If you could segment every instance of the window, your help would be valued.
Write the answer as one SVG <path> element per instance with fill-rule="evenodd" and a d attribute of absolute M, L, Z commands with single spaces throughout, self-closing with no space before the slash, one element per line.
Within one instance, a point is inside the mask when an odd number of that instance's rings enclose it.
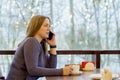
<path fill-rule="evenodd" d="M 3 50 L 16 49 L 18 44 L 25 38 L 25 35 L 28 23 L 32 16 L 39 14 L 41 15 L 45 15 L 50 17 L 52 21 L 51 25 L 52 31 L 56 34 L 57 44 L 57 49 L 60 50 L 68 50 L 72 49 L 77 50 L 112 50 L 110 49 L 115 50 L 120 49 L 120 21 L 120 4 L 120 0 L 2 0 L 0 3 L 0 45 L 1 43 L 0 49 Z M 107 58 L 106 57 L 104 58 L 103 56 L 102 60 L 106 59 L 109 59 L 113 56 L 107 56 Z M 5 57 L 12 59 L 9 55 Z M 0 55 L 0 59 L 4 58 Z M 120 59 L 118 54 L 117 56 L 119 60 Z M 1 63 L 2 65 L 2 60 Z"/>

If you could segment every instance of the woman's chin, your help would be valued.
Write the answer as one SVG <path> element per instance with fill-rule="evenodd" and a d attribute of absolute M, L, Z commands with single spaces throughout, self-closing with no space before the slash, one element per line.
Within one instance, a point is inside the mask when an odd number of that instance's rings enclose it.
<path fill-rule="evenodd" d="M 49 36 L 46 36 L 47 39 Z"/>
<path fill-rule="evenodd" d="M 43 38 L 46 39 L 49 37 L 47 36 L 45 37 Z"/>

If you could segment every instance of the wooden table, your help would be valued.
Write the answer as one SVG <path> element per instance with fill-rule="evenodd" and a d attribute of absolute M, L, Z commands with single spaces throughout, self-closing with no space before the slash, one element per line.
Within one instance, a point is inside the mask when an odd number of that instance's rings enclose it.
<path fill-rule="evenodd" d="M 83 71 L 83 73 L 79 75 L 75 75 L 67 76 L 54 76 L 46 77 L 46 80 L 92 80 L 89 76 L 92 74 L 96 73 L 100 73 L 100 69 L 97 69 L 93 71 Z"/>

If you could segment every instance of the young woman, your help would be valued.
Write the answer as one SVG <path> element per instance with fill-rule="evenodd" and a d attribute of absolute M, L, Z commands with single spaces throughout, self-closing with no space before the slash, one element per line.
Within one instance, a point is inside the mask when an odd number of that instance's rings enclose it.
<path fill-rule="evenodd" d="M 27 30 L 26 37 L 19 45 L 15 53 L 14 58 L 11 65 L 10 70 L 9 72 L 6 80 L 37 80 L 39 77 L 44 76 L 50 76 L 65 75 L 69 75 L 71 73 L 72 69 L 70 66 L 65 67 L 60 69 L 56 69 L 57 61 L 56 44 L 55 39 L 55 35 L 53 36 L 51 40 L 49 40 L 47 39 L 50 31 L 50 19 L 48 17 L 39 15 L 33 16 L 28 26 Z M 50 47 L 50 53 L 48 53 L 46 44 L 48 44 Z"/>

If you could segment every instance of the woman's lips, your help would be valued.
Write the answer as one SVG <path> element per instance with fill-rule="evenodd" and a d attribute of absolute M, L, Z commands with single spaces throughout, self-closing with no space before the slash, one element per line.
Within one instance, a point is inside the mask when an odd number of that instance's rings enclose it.
<path fill-rule="evenodd" d="M 49 32 L 46 33 L 49 35 Z"/>

